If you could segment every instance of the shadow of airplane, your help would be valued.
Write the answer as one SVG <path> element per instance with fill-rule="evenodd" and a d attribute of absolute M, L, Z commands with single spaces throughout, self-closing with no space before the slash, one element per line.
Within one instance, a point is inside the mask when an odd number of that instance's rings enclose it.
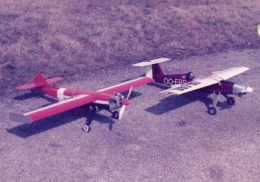
<path fill-rule="evenodd" d="M 161 102 L 144 110 L 151 113 L 152 113 L 156 115 L 161 115 L 163 114 L 179 108 L 192 103 L 192 102 L 199 101 L 205 104 L 205 105 L 207 109 L 208 110 L 213 101 L 212 99 L 207 96 L 211 95 L 209 93 L 197 92 L 191 92 L 175 96 L 173 95 L 159 101 Z M 225 102 L 218 102 L 217 106 L 221 108 L 220 110 L 231 108 L 231 106 Z"/>
<path fill-rule="evenodd" d="M 56 102 L 57 100 L 53 98 L 47 96 L 47 97 L 42 94 L 39 93 L 34 91 L 35 92 L 27 93 L 26 93 L 22 95 L 17 96 L 12 99 L 17 100 L 21 100 L 19 101 L 25 100 L 36 97 L 40 97 L 50 102 Z"/>
<path fill-rule="evenodd" d="M 86 118 L 86 120 L 89 113 L 90 113 L 89 109 L 83 107 L 80 107 L 73 109 L 50 117 L 39 120 L 30 124 L 23 124 L 10 129 L 6 129 L 7 131 L 8 132 L 22 138 L 27 138 L 32 136 L 55 128 L 71 122 L 81 118 Z M 113 121 L 111 117 L 105 116 L 98 113 L 97 112 L 93 120 L 105 124 L 109 124 L 109 130 L 111 131 L 113 126 L 112 126 L 115 122 Z"/>
<path fill-rule="evenodd" d="M 45 131 L 58 127 L 76 120 L 82 118 L 86 118 L 86 121 L 90 114 L 90 112 L 89 105 L 85 105 L 80 107 L 63 112 L 34 122 L 30 124 L 23 124 L 10 129 L 6 129 L 7 131 L 8 132 L 22 138 L 27 138 Z M 108 129 L 111 131 L 115 123 L 111 117 L 102 115 L 103 114 L 96 113 L 93 121 L 95 121 L 99 122 L 103 124 L 109 124 Z M 142 94 L 133 91 L 129 99 L 129 100 L 142 95 Z M 129 92 L 127 91 L 124 93 L 126 94 Z"/>
<path fill-rule="evenodd" d="M 170 88 L 172 87 L 162 84 L 157 83 L 155 82 L 151 82 L 153 83 L 149 83 L 148 85 L 159 88 L 163 90 L 165 90 Z"/>

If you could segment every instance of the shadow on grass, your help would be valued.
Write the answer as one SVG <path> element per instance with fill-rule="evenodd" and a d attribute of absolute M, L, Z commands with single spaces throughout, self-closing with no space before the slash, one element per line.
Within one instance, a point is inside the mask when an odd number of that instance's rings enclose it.
<path fill-rule="evenodd" d="M 137 92 L 136 92 L 132 90 L 131 94 L 128 100 L 129 100 L 133 99 L 142 95 L 141 93 Z M 122 91 L 122 96 L 123 94 L 126 99 L 129 92 L 130 91 L 124 91 L 123 93 Z"/>
<path fill-rule="evenodd" d="M 40 97 L 50 102 L 52 103 L 49 104 L 54 103 L 52 102 L 57 102 L 58 101 L 53 98 L 49 97 L 45 97 L 44 95 L 34 92 L 32 93 L 26 93 L 22 95 L 17 96 L 12 99 L 17 100 L 21 100 L 19 101 L 30 99 L 36 97 Z"/>
<path fill-rule="evenodd" d="M 152 113 L 156 115 L 161 115 L 179 108 L 188 105 L 192 103 L 192 102 L 199 101 L 205 104 L 205 105 L 208 111 L 209 107 L 212 107 L 213 100 L 209 97 L 207 96 L 211 95 L 209 93 L 197 92 L 191 92 L 185 94 L 174 96 L 173 95 L 161 100 L 160 99 L 160 103 L 146 109 L 146 111 Z M 225 102 L 218 102 L 217 107 L 220 107 L 220 110 L 228 109 L 232 107 L 231 106 Z M 189 106 L 187 106 L 187 109 L 189 109 Z"/>
<path fill-rule="evenodd" d="M 20 100 L 20 101 L 32 98 L 39 96 L 35 93 L 25 93 L 25 94 L 17 96 L 12 99 L 16 100 Z"/>

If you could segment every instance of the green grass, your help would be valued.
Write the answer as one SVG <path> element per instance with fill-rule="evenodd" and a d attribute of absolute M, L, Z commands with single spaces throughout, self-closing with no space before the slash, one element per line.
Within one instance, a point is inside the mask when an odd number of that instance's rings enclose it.
<path fill-rule="evenodd" d="M 259 47 L 259 37 L 256 30 L 260 15 L 260 3 L 256 0 L 245 1 L 241 0 L 203 0 L 199 1 L 189 0 L 155 0 L 151 1 L 141 0 L 118 1 L 112 0 L 104 1 L 98 0 L 94 1 L 80 0 L 44 0 L 39 2 L 34 0 L 6 1 L 1 0 L 0 7 L 0 59 L 0 65 L 9 62 L 16 68 L 2 68 L 2 88 L 10 88 L 20 83 L 25 83 L 36 72 L 44 73 L 47 77 L 58 76 L 66 77 L 75 74 L 84 74 L 103 67 L 128 64 L 160 57 L 181 58 L 192 55 L 207 54 L 230 49 Z"/>

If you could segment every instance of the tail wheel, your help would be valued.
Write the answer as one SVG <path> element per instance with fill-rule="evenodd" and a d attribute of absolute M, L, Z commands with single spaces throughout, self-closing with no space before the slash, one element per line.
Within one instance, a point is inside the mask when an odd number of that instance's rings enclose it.
<path fill-rule="evenodd" d="M 210 115 L 215 115 L 217 111 L 216 112 L 216 108 L 212 107 L 210 107 L 208 111 Z"/>
<path fill-rule="evenodd" d="M 227 102 L 229 105 L 234 105 L 235 103 L 235 99 L 232 97 L 228 97 Z"/>
<path fill-rule="evenodd" d="M 118 111 L 114 111 L 112 114 L 112 118 L 117 119 L 119 119 L 119 112 Z"/>
<path fill-rule="evenodd" d="M 194 78 L 194 74 L 191 72 L 190 72 L 186 74 L 186 76 L 188 79 L 189 80 L 195 79 Z"/>

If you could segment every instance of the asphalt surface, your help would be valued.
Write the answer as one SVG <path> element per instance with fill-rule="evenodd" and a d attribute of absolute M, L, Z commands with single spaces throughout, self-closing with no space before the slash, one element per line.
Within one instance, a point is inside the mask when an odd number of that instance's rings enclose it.
<path fill-rule="evenodd" d="M 158 93 L 163 89 L 153 85 L 147 85 L 134 89 L 130 99 L 131 103 L 127 108 L 122 120 L 111 120 L 108 111 L 100 111 L 95 117 L 89 133 L 84 133 L 81 129 L 89 112 L 83 107 L 66 112 L 41 120 L 29 125 L 17 123 L 8 120 L 8 112 L 22 113 L 39 107 L 50 102 L 42 98 L 35 98 L 26 91 L 20 92 L 8 89 L 1 99 L 0 113 L 1 117 L 0 128 L 0 181 L 179 181 L 227 181 L 231 182 L 260 181 L 260 112 L 259 108 L 260 96 L 259 92 L 260 86 L 259 82 L 260 78 L 260 49 L 232 51 L 203 56 L 196 56 L 181 60 L 173 60 L 162 64 L 165 71 L 179 73 L 191 71 L 197 76 L 205 75 L 214 71 L 218 71 L 238 66 L 245 66 L 251 69 L 230 79 L 253 88 L 254 92 L 246 95 L 241 98 L 236 97 L 236 104 L 232 107 L 227 104 L 225 97 L 220 97 L 220 101 L 217 106 L 217 113 L 214 117 L 207 113 L 207 107 L 212 103 L 211 96 L 205 93 L 193 92 L 178 96 L 172 96 Z M 145 68 L 132 67 L 129 65 L 119 69 L 114 68 L 103 70 L 76 82 L 65 80 L 55 84 L 55 86 L 78 89 L 95 90 L 116 84 L 124 80 L 137 77 L 145 72 Z"/>

